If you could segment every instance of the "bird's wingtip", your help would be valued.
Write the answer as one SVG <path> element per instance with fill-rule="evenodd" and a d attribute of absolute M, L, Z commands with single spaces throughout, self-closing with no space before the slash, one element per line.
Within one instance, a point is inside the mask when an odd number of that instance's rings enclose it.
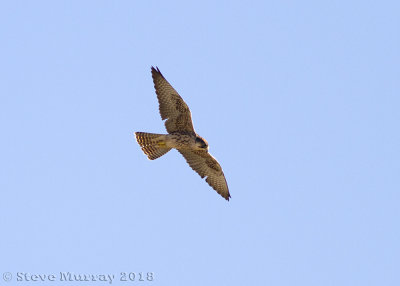
<path fill-rule="evenodd" d="M 158 67 L 157 66 L 153 67 L 155 66 L 151 66 L 151 71 L 154 72 L 161 74 L 161 73 Z"/>

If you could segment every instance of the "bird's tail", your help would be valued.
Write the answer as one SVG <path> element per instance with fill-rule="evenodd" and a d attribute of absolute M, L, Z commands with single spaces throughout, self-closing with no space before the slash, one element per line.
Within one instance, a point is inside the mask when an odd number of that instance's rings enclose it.
<path fill-rule="evenodd" d="M 135 132 L 136 139 L 143 151 L 151 161 L 158 158 L 162 156 L 172 149 L 168 147 L 166 147 L 164 136 L 166 135 L 141 132 Z"/>

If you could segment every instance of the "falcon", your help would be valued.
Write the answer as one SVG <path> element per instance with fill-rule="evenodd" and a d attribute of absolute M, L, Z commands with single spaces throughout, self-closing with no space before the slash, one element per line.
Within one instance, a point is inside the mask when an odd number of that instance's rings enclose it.
<path fill-rule="evenodd" d="M 207 151 L 209 147 L 207 141 L 196 133 L 193 126 L 190 109 L 178 93 L 163 76 L 158 68 L 151 67 L 153 81 L 159 104 L 159 110 L 162 120 L 166 120 L 165 125 L 168 134 L 159 134 L 140 132 L 135 132 L 136 140 L 147 157 L 151 160 L 157 159 L 167 153 L 173 148 L 177 149 L 183 156 L 191 168 L 199 174 L 201 178 L 206 178 L 206 182 L 224 198 L 229 201 L 230 195 L 225 177 L 221 167 L 217 160 Z"/>

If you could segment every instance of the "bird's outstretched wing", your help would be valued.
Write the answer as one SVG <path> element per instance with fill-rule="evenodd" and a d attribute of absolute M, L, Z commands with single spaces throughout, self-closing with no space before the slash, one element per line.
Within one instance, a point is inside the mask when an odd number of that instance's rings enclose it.
<path fill-rule="evenodd" d="M 212 155 L 205 151 L 198 151 L 186 150 L 180 149 L 182 150 L 178 150 L 184 157 L 191 168 L 199 174 L 202 178 L 207 177 L 206 182 L 224 198 L 229 201 L 230 195 L 226 180 L 224 174 L 220 165 L 217 161 Z"/>
<path fill-rule="evenodd" d="M 151 68 L 152 76 L 156 92 L 159 103 L 159 109 L 161 116 L 163 120 L 167 119 L 165 122 L 166 129 L 168 133 L 179 132 L 184 132 L 195 133 L 191 117 L 191 113 L 187 105 L 176 91 L 168 82 L 161 73 L 159 69 L 153 67 Z"/>

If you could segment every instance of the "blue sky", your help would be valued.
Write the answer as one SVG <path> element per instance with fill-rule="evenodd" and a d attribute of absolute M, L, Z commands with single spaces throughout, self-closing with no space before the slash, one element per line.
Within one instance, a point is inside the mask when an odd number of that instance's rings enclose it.
<path fill-rule="evenodd" d="M 114 274 L 113 285 L 132 285 L 120 280 L 120 273 L 154 272 L 154 281 L 135 282 L 144 285 L 399 285 L 400 250 L 399 209 L 400 134 L 399 129 L 400 62 L 399 5 L 397 1 L 71 1 L 3 1 L 0 5 L 0 187 L 1 191 L 0 210 L 0 274 L 9 272 L 12 276 L 8 285 L 40 285 L 32 281 L 17 281 L 18 273 L 58 275 L 62 272 L 99 275 Z M 150 73 L 151 65 L 157 66 L 190 106 L 196 131 L 210 143 L 210 151 L 222 164 L 233 198 L 227 203 L 190 169 L 175 149 L 156 161 L 149 161 L 134 140 L 134 131 L 165 133 Z M 57 285 L 62 283 L 47 281 L 41 285 Z M 67 285 L 89 284 L 63 282 Z M 91 285 L 109 284 L 98 281 Z"/>

